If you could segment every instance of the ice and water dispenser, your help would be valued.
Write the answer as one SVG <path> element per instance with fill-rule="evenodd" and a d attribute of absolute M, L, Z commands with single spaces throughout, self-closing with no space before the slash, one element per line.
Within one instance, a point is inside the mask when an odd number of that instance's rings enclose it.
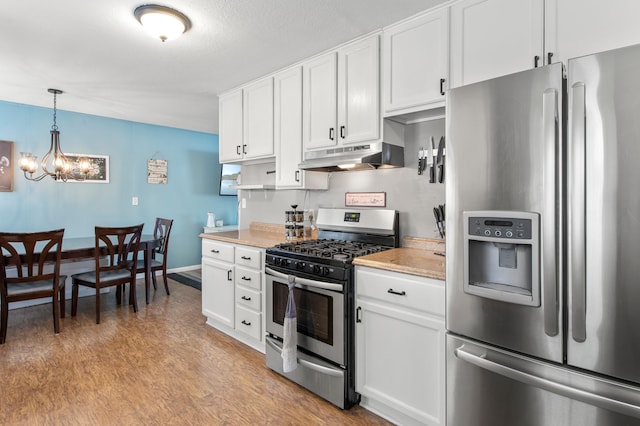
<path fill-rule="evenodd" d="M 466 293 L 506 302 L 531 306 L 540 306 L 539 250 L 539 217 L 537 213 L 513 211 L 468 211 L 463 213 L 464 223 L 464 289 Z"/>

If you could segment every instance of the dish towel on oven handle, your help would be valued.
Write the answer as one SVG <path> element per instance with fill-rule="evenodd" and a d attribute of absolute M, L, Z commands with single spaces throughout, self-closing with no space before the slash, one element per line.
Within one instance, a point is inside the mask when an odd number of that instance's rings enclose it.
<path fill-rule="evenodd" d="M 297 315 L 294 297 L 295 276 L 288 275 L 288 288 L 289 290 L 286 310 L 284 320 L 284 330 L 282 355 L 283 361 L 283 371 L 286 373 L 294 371 L 297 367 L 297 322 L 296 315 Z"/>

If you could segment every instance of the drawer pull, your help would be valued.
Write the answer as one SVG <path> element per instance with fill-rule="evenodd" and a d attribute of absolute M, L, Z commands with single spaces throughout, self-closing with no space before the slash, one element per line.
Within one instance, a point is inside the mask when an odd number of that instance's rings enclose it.
<path fill-rule="evenodd" d="M 362 309 L 359 305 L 356 310 L 356 323 L 361 323 L 362 321 L 361 315 Z"/>
<path fill-rule="evenodd" d="M 211 249 L 210 252 L 215 254 L 219 254 L 220 252 L 220 251 L 215 249 Z"/>
<path fill-rule="evenodd" d="M 241 322 L 242 324 L 247 326 L 251 326 L 251 322 L 247 322 L 246 320 L 242 320 Z"/>
<path fill-rule="evenodd" d="M 242 276 L 241 279 L 245 281 L 251 281 L 251 278 L 249 277 Z"/>
<path fill-rule="evenodd" d="M 228 281 L 232 281 L 232 276 L 231 278 L 232 270 L 228 270 Z"/>
<path fill-rule="evenodd" d="M 251 260 L 251 257 L 245 256 L 241 256 L 241 259 L 246 260 Z"/>
<path fill-rule="evenodd" d="M 241 298 L 242 300 L 249 301 L 251 300 L 251 297 L 248 297 L 243 295 Z"/>
<path fill-rule="evenodd" d="M 387 292 L 391 294 L 399 295 L 401 296 L 405 296 L 406 294 L 406 292 L 404 290 L 400 291 L 396 291 L 390 288 Z"/>

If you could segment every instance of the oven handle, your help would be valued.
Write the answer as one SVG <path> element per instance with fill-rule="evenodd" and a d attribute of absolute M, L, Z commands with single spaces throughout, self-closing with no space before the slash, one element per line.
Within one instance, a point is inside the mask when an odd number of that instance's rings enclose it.
<path fill-rule="evenodd" d="M 296 284 L 306 285 L 307 286 L 325 289 L 334 291 L 343 292 L 343 285 L 323 282 L 298 277 L 294 275 Z M 289 275 L 276 271 L 268 267 L 265 267 L 265 272 L 269 275 L 288 281 Z"/>
<path fill-rule="evenodd" d="M 304 359 L 298 357 L 297 362 L 301 365 L 322 374 L 338 377 L 342 377 L 345 373 L 343 371 L 316 364 Z M 274 342 L 268 338 L 264 341 L 270 346 L 277 352 L 280 354 L 282 353 L 282 349 Z"/>

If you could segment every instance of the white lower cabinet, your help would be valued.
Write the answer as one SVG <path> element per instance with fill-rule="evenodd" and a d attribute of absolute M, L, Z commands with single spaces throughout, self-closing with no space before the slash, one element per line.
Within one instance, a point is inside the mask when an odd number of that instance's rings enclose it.
<path fill-rule="evenodd" d="M 207 318 L 208 324 L 226 333 L 259 351 L 264 352 L 265 350 L 263 308 L 264 304 L 264 250 L 247 246 L 203 239 L 202 244 L 202 312 Z"/>
<path fill-rule="evenodd" d="M 405 425 L 445 425 L 445 323 L 444 318 L 445 292 L 444 282 L 417 276 L 357 266 L 356 271 L 356 391 L 362 395 L 361 405 L 395 423 Z"/>

